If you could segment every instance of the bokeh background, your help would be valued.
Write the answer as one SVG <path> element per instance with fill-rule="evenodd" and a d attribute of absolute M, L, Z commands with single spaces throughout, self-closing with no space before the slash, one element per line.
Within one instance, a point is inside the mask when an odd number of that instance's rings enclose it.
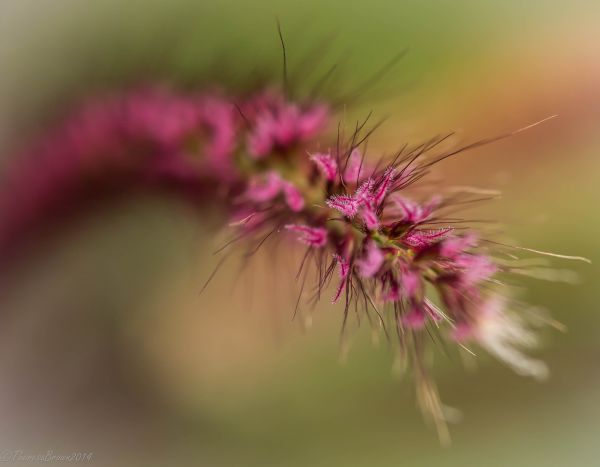
<path fill-rule="evenodd" d="M 189 87 L 220 75 L 228 86 L 241 86 L 256 67 L 279 76 L 280 52 L 275 23 L 278 16 L 286 36 L 291 64 L 313 49 L 318 53 L 294 75 L 295 85 L 302 87 L 303 73 L 339 62 L 344 67 L 342 87 L 359 82 L 407 46 L 409 53 L 346 118 L 369 112 L 390 117 L 372 140 L 371 147 L 387 151 L 454 129 L 458 143 L 503 133 L 557 113 L 559 117 L 531 131 L 457 157 L 441 166 L 441 175 L 453 182 L 503 190 L 504 196 L 479 212 L 486 218 L 503 220 L 506 233 L 525 246 L 592 258 L 592 265 L 555 260 L 553 265 L 577 272 L 578 285 L 524 280 L 527 299 L 549 309 L 568 329 L 567 333 L 545 332 L 541 353 L 553 372 L 543 385 L 518 377 L 501 365 L 481 355 L 473 372 L 452 356 L 438 358 L 435 372 L 444 402 L 463 411 L 463 420 L 452 428 L 453 446 L 444 449 L 415 407 L 411 380 L 393 373 L 393 353 L 384 341 L 375 346 L 368 325 L 353 332 L 351 352 L 343 365 L 338 361 L 340 310 L 326 304 L 292 322 L 293 264 L 287 256 L 275 267 L 271 255 L 263 255 L 237 280 L 237 265 L 226 265 L 203 295 L 198 290 L 219 259 L 210 255 L 216 245 L 214 219 L 168 200 L 145 197 L 101 209 L 38 250 L 18 271 L 0 307 L 0 449 L 40 452 L 93 452 L 96 465 L 317 466 L 591 466 L 600 464 L 600 331 L 598 278 L 600 258 L 600 3 L 589 1 L 416 1 L 276 1 L 108 0 L 0 0 L 0 145 L 4 162 L 13 147 L 60 114 L 79 97 L 95 90 L 162 78 Z"/>

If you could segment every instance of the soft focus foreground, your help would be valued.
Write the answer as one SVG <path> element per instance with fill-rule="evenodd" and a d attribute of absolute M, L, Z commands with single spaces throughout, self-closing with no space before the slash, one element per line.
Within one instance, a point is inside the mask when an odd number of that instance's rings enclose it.
<path fill-rule="evenodd" d="M 27 453 L 91 451 L 101 464 L 161 464 L 164 459 L 213 465 L 424 465 L 441 464 L 592 465 L 599 452 L 593 442 L 597 426 L 597 292 L 592 286 L 598 267 L 555 261 L 554 266 L 578 271 L 582 286 L 531 281 L 526 300 L 549 307 L 556 318 L 568 327 L 568 334 L 548 333 L 543 357 L 550 365 L 551 379 L 542 385 L 521 379 L 488 358 L 477 357 L 478 372 L 463 371 L 461 360 L 437 358 L 436 376 L 445 402 L 461 408 L 465 420 L 452 429 L 454 443 L 450 451 L 439 448 L 434 432 L 425 428 L 415 407 L 411 381 L 398 381 L 388 344 L 372 345 L 369 325 L 354 331 L 346 364 L 338 364 L 340 312 L 326 304 L 292 322 L 295 266 L 300 258 L 282 258 L 276 267 L 268 250 L 238 279 L 237 264 L 226 265 L 201 297 L 198 291 L 218 261 L 210 253 L 223 242 L 215 238 L 209 216 L 198 220 L 196 212 L 164 200 L 136 199 L 121 207 L 98 212 L 40 251 L 19 274 L 19 287 L 3 299 L 2 352 L 2 449 L 21 449 Z M 310 49 L 336 31 L 330 63 L 350 55 L 344 75 L 359 80 L 407 45 L 412 52 L 354 113 L 392 115 L 371 144 L 389 152 L 405 141 L 415 142 L 449 130 L 459 130 L 459 140 L 467 141 L 511 130 L 555 113 L 561 117 L 533 131 L 446 162 L 439 173 L 452 182 L 503 190 L 505 197 L 474 212 L 473 217 L 502 220 L 520 245 L 596 258 L 599 223 L 596 211 L 600 113 L 598 83 L 597 10 L 577 4 L 532 3 L 525 9 L 511 2 L 483 7 L 476 4 L 378 4 L 361 13 L 359 4 L 291 7 L 263 3 L 251 9 L 241 4 L 210 8 L 154 2 L 140 13 L 133 4 L 124 11 L 109 3 L 82 9 L 74 2 L 57 2 L 53 12 L 24 2 L 4 5 L 1 86 L 3 144 L 7 146 L 57 112 L 61 104 L 94 87 L 113 86 L 157 75 L 194 84 L 206 69 L 229 74 L 243 85 L 244 71 L 252 68 L 252 54 L 280 63 L 273 17 L 279 15 L 289 36 L 289 51 Z M 230 54 L 226 68 L 214 56 Z M 310 332 L 302 332 L 312 319 Z"/>

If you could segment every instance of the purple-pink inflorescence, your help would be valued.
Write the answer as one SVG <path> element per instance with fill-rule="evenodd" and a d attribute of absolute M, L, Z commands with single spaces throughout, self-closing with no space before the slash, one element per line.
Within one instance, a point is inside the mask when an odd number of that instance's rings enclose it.
<path fill-rule="evenodd" d="M 0 257 L 5 258 L 26 235 L 38 231 L 43 220 L 53 219 L 85 198 L 149 188 L 174 191 L 195 202 L 206 200 L 206 186 L 229 214 L 236 237 L 260 248 L 271 236 L 288 232 L 306 247 L 305 258 L 313 255 L 318 266 L 315 297 L 333 280 L 337 282 L 331 301 L 344 303 L 344 324 L 352 305 L 362 304 L 365 314 L 373 314 L 382 329 L 393 328 L 397 338 L 400 357 L 413 369 L 422 408 L 434 418 L 441 433 L 445 434 L 445 416 L 426 366 L 427 345 L 439 338 L 462 347 L 476 343 L 523 374 L 543 379 L 547 372 L 545 365 L 524 355 L 520 349 L 536 342 L 524 318 L 511 310 L 497 275 L 512 272 L 506 261 L 496 259 L 481 233 L 450 223 L 443 210 L 465 201 L 433 191 L 423 202 L 412 198 L 409 191 L 434 164 L 460 151 L 434 153 L 444 137 L 398 153 L 386 163 L 373 164 L 373 157 L 365 157 L 357 141 L 364 142 L 356 130 L 346 142 L 327 139 L 333 109 L 323 102 L 290 102 L 273 89 L 235 98 L 214 90 L 187 96 L 156 87 L 90 101 L 66 121 L 13 159 L 0 195 Z M 336 147 L 323 153 L 321 147 Z"/>

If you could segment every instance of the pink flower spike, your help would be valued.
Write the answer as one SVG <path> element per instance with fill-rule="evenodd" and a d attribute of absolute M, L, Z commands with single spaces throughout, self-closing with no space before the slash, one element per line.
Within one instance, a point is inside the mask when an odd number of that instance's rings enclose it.
<path fill-rule="evenodd" d="M 311 227 L 304 225 L 293 224 L 289 224 L 285 226 L 286 229 L 299 234 L 297 240 L 307 245 L 318 248 L 322 247 L 326 244 L 327 240 L 327 230 L 323 228 L 319 227 Z"/>
<path fill-rule="evenodd" d="M 330 181 L 334 181 L 336 177 L 338 168 L 335 160 L 328 154 L 323 154 L 319 153 L 310 156 L 310 159 L 315 163 L 322 174 L 326 180 Z"/>
<path fill-rule="evenodd" d="M 339 299 L 345 287 L 348 276 L 350 272 L 350 266 L 349 262 L 340 255 L 334 253 L 333 257 L 336 261 L 339 267 L 340 282 L 336 291 L 336 293 L 331 303 L 336 303 Z"/>
<path fill-rule="evenodd" d="M 303 197 L 299 190 L 290 182 L 283 182 L 283 189 L 287 205 L 292 211 L 297 212 L 302 211 L 305 205 L 305 202 Z"/>
<path fill-rule="evenodd" d="M 373 277 L 379 270 L 384 262 L 385 257 L 383 253 L 373 241 L 369 241 L 365 249 L 365 255 L 360 259 L 355 262 L 361 277 L 366 278 Z"/>
<path fill-rule="evenodd" d="M 336 210 L 340 212 L 345 216 L 349 218 L 353 218 L 357 214 L 358 208 L 358 202 L 354 197 L 345 195 L 334 195 L 329 198 L 326 203 L 329 207 Z"/>

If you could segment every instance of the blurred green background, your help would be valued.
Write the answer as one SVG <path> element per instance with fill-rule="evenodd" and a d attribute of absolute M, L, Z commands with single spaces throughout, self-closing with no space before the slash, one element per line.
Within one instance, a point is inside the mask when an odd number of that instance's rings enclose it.
<path fill-rule="evenodd" d="M 547 308 L 568 328 L 568 333 L 546 332 L 540 354 L 551 366 L 551 380 L 542 384 L 523 379 L 483 355 L 477 359 L 477 371 L 465 370 L 456 356 L 438 357 L 435 371 L 443 401 L 463 412 L 463 421 L 451 427 L 453 446 L 443 449 L 415 407 L 411 380 L 393 375 L 393 353 L 384 342 L 373 346 L 368 325 L 355 332 L 348 362 L 338 363 L 340 310 L 324 304 L 315 311 L 311 330 L 305 330 L 309 315 L 292 322 L 293 266 L 286 258 L 274 269 L 270 255 L 262 255 L 238 281 L 236 264 L 226 266 L 202 296 L 198 289 L 216 264 L 213 220 L 168 200 L 141 198 L 96 213 L 34 256 L 21 271 L 5 303 L 0 332 L 0 449 L 22 449 L 25 453 L 91 451 L 98 465 L 315 466 L 591 466 L 600 464 L 600 352 L 598 307 L 600 166 L 600 3 L 588 1 L 317 1 L 291 2 L 226 0 L 222 1 L 3 0 L 0 5 L 0 144 L 4 152 L 91 90 L 159 79 L 193 87 L 220 75 L 227 86 L 243 86 L 256 71 L 278 76 L 281 65 L 275 18 L 281 21 L 292 66 L 313 50 L 318 53 L 292 76 L 293 84 L 302 89 L 304 74 L 339 63 L 343 70 L 339 86 L 349 88 L 367 78 L 406 46 L 410 53 L 346 117 L 368 113 L 390 117 L 371 142 L 372 149 L 389 150 L 455 129 L 458 143 L 503 133 L 557 113 L 560 117 L 523 134 L 444 162 L 439 173 L 452 182 L 503 190 L 503 198 L 485 206 L 479 215 L 504 222 L 507 233 L 523 246 L 592 258 L 592 265 L 553 260 L 555 267 L 572 269 L 581 277 L 578 285 L 525 280 L 527 300 Z"/>

